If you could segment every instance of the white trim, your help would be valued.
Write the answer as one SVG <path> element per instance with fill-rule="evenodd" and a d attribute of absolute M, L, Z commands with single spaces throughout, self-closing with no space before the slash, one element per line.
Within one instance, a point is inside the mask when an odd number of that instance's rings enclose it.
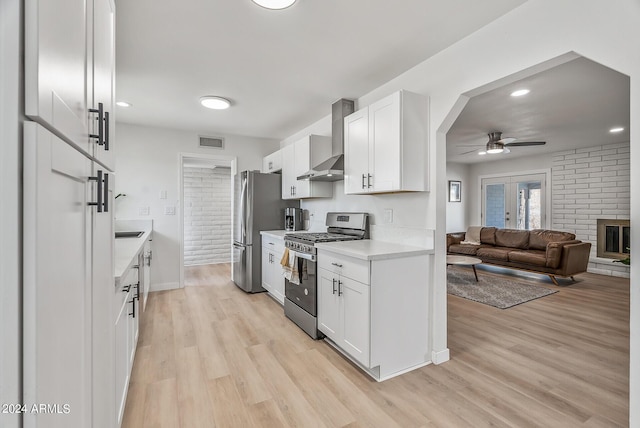
<path fill-rule="evenodd" d="M 433 363 L 433 364 L 437 365 L 441 364 L 450 360 L 450 352 L 448 348 L 443 349 L 445 350 L 436 351 L 432 351 L 432 355 L 431 359 Z"/>
<path fill-rule="evenodd" d="M 176 282 L 168 282 L 164 283 L 155 283 L 150 284 L 149 291 L 150 292 L 169 290 L 175 289 L 182 288 L 180 283 Z"/>
<path fill-rule="evenodd" d="M 178 155 L 178 172 L 179 214 L 180 229 L 179 276 L 179 281 L 177 285 L 167 288 L 159 288 L 162 290 L 176 288 L 184 288 L 184 170 L 183 170 L 185 159 L 190 159 L 209 160 L 213 163 L 217 163 L 231 167 L 231 186 L 230 190 L 231 198 L 231 224 L 232 236 L 234 227 L 233 220 L 234 192 L 233 185 L 233 179 L 237 170 L 237 157 L 235 156 L 180 152 Z M 162 287 L 166 284 L 159 284 L 155 285 L 151 284 L 150 291 L 158 291 L 157 287 Z M 233 243 L 231 238 L 230 246 Z M 168 284 L 175 284 L 173 283 L 165 283 Z"/>

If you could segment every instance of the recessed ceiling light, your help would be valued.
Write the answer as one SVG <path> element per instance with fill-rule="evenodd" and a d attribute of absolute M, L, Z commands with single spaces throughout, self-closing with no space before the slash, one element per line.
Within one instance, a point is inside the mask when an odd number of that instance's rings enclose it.
<path fill-rule="evenodd" d="M 295 3 L 296 0 L 253 0 L 253 2 L 265 8 L 275 10 L 285 9 Z"/>
<path fill-rule="evenodd" d="M 124 107 L 129 107 L 133 105 L 125 101 L 117 101 L 116 104 L 117 106 Z"/>
<path fill-rule="evenodd" d="M 518 97 L 523 96 L 529 93 L 531 91 L 527 89 L 521 89 L 515 91 L 510 94 L 513 97 Z"/>
<path fill-rule="evenodd" d="M 609 130 L 610 133 L 618 133 L 624 131 L 625 128 L 623 127 L 614 127 Z"/>
<path fill-rule="evenodd" d="M 216 96 L 205 96 L 200 98 L 200 102 L 203 106 L 207 108 L 219 110 L 223 110 L 229 108 L 232 102 L 224 98 Z"/>

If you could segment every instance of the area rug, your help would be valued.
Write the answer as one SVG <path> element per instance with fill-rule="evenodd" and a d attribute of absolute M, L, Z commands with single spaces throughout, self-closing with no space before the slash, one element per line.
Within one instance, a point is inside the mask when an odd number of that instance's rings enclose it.
<path fill-rule="evenodd" d="M 448 293 L 460 297 L 502 309 L 508 308 L 555 293 L 558 291 L 533 285 L 507 277 L 503 278 L 492 274 L 488 275 L 479 270 L 478 274 L 479 282 L 476 282 L 472 270 L 451 266 L 447 268 L 448 286 Z"/>

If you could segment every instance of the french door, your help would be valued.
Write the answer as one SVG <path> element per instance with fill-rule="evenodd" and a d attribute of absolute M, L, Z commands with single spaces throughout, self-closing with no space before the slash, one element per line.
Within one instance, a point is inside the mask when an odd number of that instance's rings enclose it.
<path fill-rule="evenodd" d="M 526 230 L 546 228 L 546 173 L 535 174 L 506 176 L 482 179 L 482 225 L 500 228 L 505 228 Z"/>

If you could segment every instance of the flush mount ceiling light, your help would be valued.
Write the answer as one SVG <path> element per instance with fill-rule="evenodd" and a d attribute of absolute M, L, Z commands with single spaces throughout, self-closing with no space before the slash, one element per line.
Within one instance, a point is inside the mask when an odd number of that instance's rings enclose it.
<path fill-rule="evenodd" d="M 117 101 L 116 104 L 117 106 L 124 107 L 131 107 L 132 105 L 132 104 L 125 101 Z"/>
<path fill-rule="evenodd" d="M 624 131 L 624 127 L 614 127 L 609 130 L 610 133 L 618 133 Z"/>
<path fill-rule="evenodd" d="M 515 91 L 510 94 L 513 97 L 518 97 L 523 96 L 529 93 L 531 91 L 527 89 L 521 89 Z"/>
<path fill-rule="evenodd" d="M 200 100 L 201 105 L 205 107 L 210 109 L 223 110 L 229 108 L 231 104 L 229 100 L 221 97 L 215 96 L 202 96 Z"/>
<path fill-rule="evenodd" d="M 284 9 L 289 7 L 294 4 L 296 0 L 251 0 L 255 3 L 260 6 L 268 9 L 277 10 Z"/>
<path fill-rule="evenodd" d="M 489 154 L 495 154 L 502 153 L 504 150 L 504 144 L 496 141 L 491 141 L 487 143 L 486 148 L 486 152 Z"/>

